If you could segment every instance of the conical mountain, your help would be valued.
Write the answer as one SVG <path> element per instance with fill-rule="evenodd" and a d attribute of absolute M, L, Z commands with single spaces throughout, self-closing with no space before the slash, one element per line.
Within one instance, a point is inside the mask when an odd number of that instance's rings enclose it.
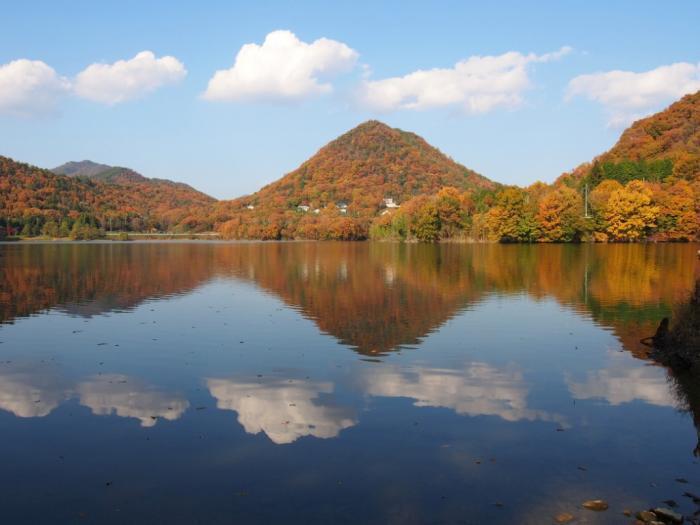
<path fill-rule="evenodd" d="M 498 184 L 452 160 L 416 134 L 392 128 L 374 119 L 361 124 L 329 143 L 295 170 L 253 194 L 216 206 L 213 221 L 226 237 L 275 239 L 280 238 L 345 239 L 365 238 L 370 222 L 386 207 L 394 207 L 418 195 L 431 195 L 449 185 L 465 192 L 498 189 Z"/>
<path fill-rule="evenodd" d="M 457 163 L 415 134 L 390 127 L 376 120 L 366 122 L 347 132 L 323 147 L 312 157 L 295 170 L 246 199 L 247 203 L 261 205 L 268 201 L 278 202 L 284 206 L 301 204 L 316 207 L 323 207 L 333 203 L 343 203 L 365 209 L 378 209 L 384 198 L 393 198 L 395 202 L 401 202 L 417 195 L 434 193 L 446 185 L 464 189 L 496 188 L 496 183 Z"/>

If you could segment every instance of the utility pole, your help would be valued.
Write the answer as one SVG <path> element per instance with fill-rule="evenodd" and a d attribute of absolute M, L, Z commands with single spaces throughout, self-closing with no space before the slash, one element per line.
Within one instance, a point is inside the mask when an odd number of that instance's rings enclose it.
<path fill-rule="evenodd" d="M 585 202 L 584 209 L 584 218 L 588 219 L 590 216 L 588 212 L 588 185 L 587 182 L 584 188 L 584 204 Z"/>

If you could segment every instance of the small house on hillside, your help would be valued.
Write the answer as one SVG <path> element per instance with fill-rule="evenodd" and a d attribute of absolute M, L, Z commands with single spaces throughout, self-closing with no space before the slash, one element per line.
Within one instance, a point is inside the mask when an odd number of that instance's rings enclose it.
<path fill-rule="evenodd" d="M 307 212 L 311 209 L 310 208 L 308 205 L 300 205 L 296 207 L 298 208 L 297 209 L 301 211 L 306 213 Z"/>
<path fill-rule="evenodd" d="M 255 208 L 255 206 L 251 204 L 250 204 L 245 207 L 249 210 L 254 210 Z"/>
<path fill-rule="evenodd" d="M 398 208 L 401 206 L 395 202 L 394 203 L 394 199 L 389 197 L 390 198 L 385 198 L 383 199 L 383 203 L 386 208 Z"/>

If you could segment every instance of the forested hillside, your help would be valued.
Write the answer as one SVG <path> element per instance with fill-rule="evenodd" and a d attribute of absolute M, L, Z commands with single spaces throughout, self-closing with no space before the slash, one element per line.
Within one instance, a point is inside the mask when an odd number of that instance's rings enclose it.
<path fill-rule="evenodd" d="M 661 112 L 636 122 L 624 132 L 616 145 L 606 153 L 562 176 L 552 185 L 536 183 L 526 188 L 506 187 L 481 202 L 474 202 L 469 196 L 448 188 L 430 196 L 426 195 L 417 197 L 400 208 L 375 220 L 371 228 L 373 238 L 416 239 L 426 241 L 458 237 L 512 242 L 631 241 L 687 241 L 698 239 L 700 202 L 700 92 L 685 97 Z"/>
<path fill-rule="evenodd" d="M 416 196 L 434 193 L 447 186 L 466 192 L 480 194 L 494 191 L 500 185 L 455 162 L 415 134 L 391 128 L 378 121 L 368 121 L 332 141 L 294 171 L 252 195 L 217 205 L 217 221 L 226 220 L 219 228 L 224 235 L 235 238 L 263 238 L 360 239 L 368 236 L 369 224 L 377 215 Z"/>
<path fill-rule="evenodd" d="M 79 238 L 98 236 L 103 230 L 122 231 L 186 231 L 211 228 L 205 220 L 214 199 L 185 185 L 157 179 L 148 179 L 130 170 L 122 168 L 113 168 L 87 176 L 71 176 L 61 175 L 0 156 L 0 224 L 4 233 L 26 236 L 72 237 Z"/>
<path fill-rule="evenodd" d="M 385 239 L 431 241 L 454 239 L 512 242 L 567 242 L 688 241 L 697 239 L 700 226 L 700 93 L 686 96 L 663 111 L 634 123 L 611 150 L 559 177 L 552 185 L 538 182 L 526 188 L 502 186 L 453 161 L 417 135 L 369 120 L 329 143 L 297 169 L 251 195 L 220 203 L 184 184 L 147 178 L 129 168 L 112 167 L 87 161 L 68 163 L 53 170 L 65 176 L 0 157 L 0 232 L 13 234 L 82 237 L 102 230 L 184 232 L 217 231 L 227 238 L 256 239 Z"/>

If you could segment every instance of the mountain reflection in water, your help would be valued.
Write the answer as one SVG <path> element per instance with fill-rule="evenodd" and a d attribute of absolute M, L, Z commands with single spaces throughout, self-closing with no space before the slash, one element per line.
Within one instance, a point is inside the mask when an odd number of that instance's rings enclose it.
<path fill-rule="evenodd" d="M 275 295 L 313 321 L 323 331 L 367 355 L 383 354 L 416 343 L 451 317 L 490 294 L 527 294 L 535 300 L 551 297 L 614 330 L 627 349 L 635 353 L 645 353 L 637 335 L 652 332 L 659 320 L 688 295 L 696 279 L 693 245 L 549 245 L 545 246 L 463 245 L 410 245 L 379 243 L 213 243 L 73 244 L 6 246 L 0 262 L 0 323 L 51 309 L 85 317 L 130 309 L 145 301 L 184 294 L 219 277 L 248 281 Z"/>
<path fill-rule="evenodd" d="M 159 243 L 0 244 L 0 430 L 7 444 L 0 457 L 8 466 L 0 476 L 0 500 L 13 524 L 46 520 L 31 494 L 41 491 L 60 522 L 72 522 L 76 514 L 65 501 L 78 501 L 101 522 L 122 522 L 138 514 L 137 521 L 270 523 L 291 515 L 306 523 L 460 522 L 541 523 L 560 511 L 576 511 L 582 500 L 603 497 L 622 508 L 655 505 L 661 496 L 679 499 L 673 479 L 692 476 L 692 451 L 697 441 L 692 422 L 700 427 L 700 384 L 693 374 L 662 366 L 639 340 L 653 334 L 661 318 L 674 315 L 687 300 L 698 277 L 695 245 L 413 245 L 382 243 Z M 122 492 L 99 494 L 102 475 L 121 479 Z M 620 512 L 596 516 L 596 523 L 615 523 Z M 54 465 L 57 456 L 76 459 L 65 470 Z M 159 517 L 144 502 L 149 500 L 166 514 Z"/>

